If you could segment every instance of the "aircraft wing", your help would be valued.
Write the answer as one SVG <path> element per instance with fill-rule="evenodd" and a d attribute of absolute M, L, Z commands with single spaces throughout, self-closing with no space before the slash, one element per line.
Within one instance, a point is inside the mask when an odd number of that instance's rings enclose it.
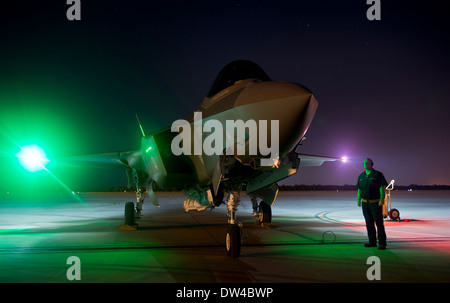
<path fill-rule="evenodd" d="M 342 160 L 338 158 L 337 158 L 321 156 L 316 155 L 302 154 L 298 154 L 298 158 L 300 159 L 300 163 L 299 166 L 302 167 L 317 166 L 321 166 L 324 162 L 329 161 L 333 161 Z"/>

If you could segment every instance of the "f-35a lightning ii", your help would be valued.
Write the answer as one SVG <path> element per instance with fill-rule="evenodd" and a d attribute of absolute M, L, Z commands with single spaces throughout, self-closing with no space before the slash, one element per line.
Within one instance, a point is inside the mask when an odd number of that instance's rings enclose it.
<path fill-rule="evenodd" d="M 255 63 L 243 59 L 229 63 L 221 70 L 199 108 L 188 117 L 175 121 L 171 126 L 156 132 L 146 135 L 142 129 L 143 136 L 140 150 L 111 153 L 78 158 L 83 160 L 117 164 L 126 170 L 129 181 L 133 180 L 136 186 L 137 203 L 129 202 L 125 204 L 125 225 L 131 226 L 140 219 L 145 191 L 153 204 L 159 205 L 158 199 L 152 190 L 155 183 L 159 189 L 181 190 L 186 196 L 184 207 L 185 211 L 200 210 L 217 207 L 224 203 L 228 212 L 228 227 L 226 235 L 226 251 L 229 256 L 236 257 L 240 256 L 241 240 L 241 227 L 236 218 L 236 211 L 240 201 L 240 193 L 244 190 L 250 196 L 253 206 L 254 214 L 263 223 L 271 222 L 271 207 L 275 201 L 279 190 L 277 182 L 295 174 L 301 166 L 319 166 L 325 161 L 334 161 L 339 159 L 297 153 L 314 116 L 319 103 L 310 90 L 299 84 L 281 81 L 274 81 Z"/>

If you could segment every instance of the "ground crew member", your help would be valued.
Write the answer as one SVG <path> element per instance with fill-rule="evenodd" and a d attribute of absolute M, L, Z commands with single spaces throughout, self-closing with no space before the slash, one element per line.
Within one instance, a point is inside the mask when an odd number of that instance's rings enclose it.
<path fill-rule="evenodd" d="M 359 175 L 357 183 L 357 203 L 360 208 L 362 204 L 362 211 L 365 219 L 369 242 L 364 245 L 366 247 L 373 247 L 377 246 L 377 237 L 378 239 L 378 249 L 382 250 L 386 249 L 386 236 L 383 219 L 382 207 L 384 203 L 384 197 L 385 195 L 384 190 L 387 185 L 387 181 L 382 173 L 373 169 L 373 161 L 368 158 L 364 160 L 364 164 L 365 171 Z"/>

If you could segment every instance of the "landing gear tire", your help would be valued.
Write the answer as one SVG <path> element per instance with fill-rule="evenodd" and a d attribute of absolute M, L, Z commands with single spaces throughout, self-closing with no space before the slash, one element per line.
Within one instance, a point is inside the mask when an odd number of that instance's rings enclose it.
<path fill-rule="evenodd" d="M 271 223 L 272 219 L 272 215 L 271 206 L 262 201 L 261 200 L 259 207 L 259 219 L 260 223 Z"/>
<path fill-rule="evenodd" d="M 241 244 L 241 233 L 240 228 L 238 225 L 234 224 L 229 224 L 226 235 L 226 254 L 231 257 L 233 258 L 237 258 L 240 256 Z"/>
<path fill-rule="evenodd" d="M 127 202 L 125 205 L 125 215 L 124 213 L 125 220 L 124 224 L 129 226 L 133 226 L 135 223 L 135 207 L 133 202 Z"/>
<path fill-rule="evenodd" d="M 399 216 L 399 211 L 396 209 L 394 208 L 389 211 L 389 217 L 392 218 L 390 219 L 394 221 L 399 220 L 400 214 Z"/>

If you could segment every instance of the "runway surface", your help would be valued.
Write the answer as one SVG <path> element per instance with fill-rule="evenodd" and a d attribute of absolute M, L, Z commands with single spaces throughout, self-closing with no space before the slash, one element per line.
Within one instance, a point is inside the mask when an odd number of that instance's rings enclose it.
<path fill-rule="evenodd" d="M 183 213 L 182 207 L 184 196 L 179 193 L 158 193 L 161 207 L 157 208 L 147 201 L 144 205 L 144 216 L 137 231 L 120 231 L 125 202 L 135 200 L 135 193 L 96 193 L 37 195 L 0 194 L 0 282 L 69 282 L 67 274 L 74 263 L 67 262 L 70 256 L 78 256 L 81 282 L 151 282 L 205 283 L 226 282 L 296 283 L 303 282 L 371 282 L 367 274 L 374 263 L 368 263 L 368 257 L 379 257 L 380 282 L 450 282 L 450 191 L 418 191 L 410 192 L 392 191 L 392 207 L 399 209 L 401 218 L 410 222 L 385 221 L 389 249 L 382 251 L 362 246 L 367 240 L 361 209 L 356 206 L 356 192 L 281 192 L 273 208 L 273 221 L 280 225 L 273 228 L 261 228 L 254 224 L 250 199 L 243 194 L 237 215 L 244 225 L 245 237 L 239 260 L 226 257 L 224 248 L 226 225 L 226 212 L 224 204 L 212 211 Z"/>

